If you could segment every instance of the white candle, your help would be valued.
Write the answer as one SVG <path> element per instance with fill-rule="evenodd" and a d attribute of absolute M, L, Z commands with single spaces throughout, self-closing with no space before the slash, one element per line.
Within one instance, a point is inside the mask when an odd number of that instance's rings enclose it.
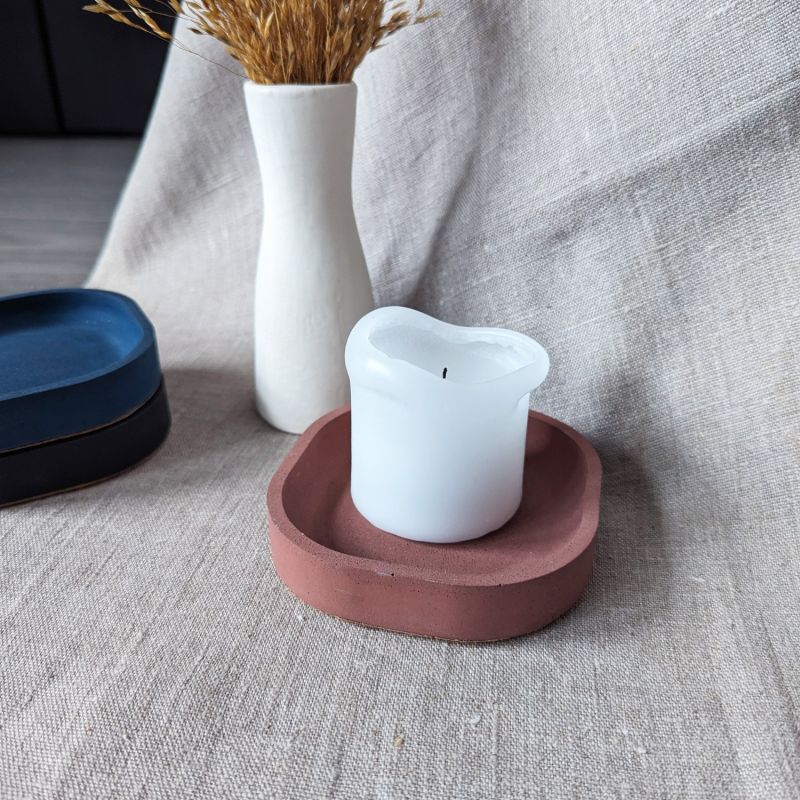
<path fill-rule="evenodd" d="M 542 346 L 524 335 L 501 329 L 458 327 L 406 308 L 388 307 L 371 312 L 357 323 L 347 342 L 345 360 L 351 383 L 352 421 L 352 498 L 358 511 L 377 528 L 409 539 L 442 543 L 478 538 L 502 526 L 514 515 L 521 501 L 529 393 L 546 378 L 550 358 Z"/>

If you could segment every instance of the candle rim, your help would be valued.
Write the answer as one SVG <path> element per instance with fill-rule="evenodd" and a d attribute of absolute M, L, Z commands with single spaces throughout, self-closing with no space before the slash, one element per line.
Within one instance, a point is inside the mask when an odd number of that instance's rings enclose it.
<path fill-rule="evenodd" d="M 385 306 L 369 313 L 358 322 L 351 333 L 346 348 L 346 360 L 349 373 L 352 365 L 353 352 L 356 342 L 362 342 L 367 349 L 367 370 L 380 371 L 381 362 L 388 360 L 404 371 L 423 375 L 437 383 L 442 391 L 476 391 L 497 386 L 503 382 L 514 383 L 514 378 L 521 378 L 526 374 L 536 373 L 528 392 L 538 387 L 548 374 L 550 363 L 549 356 L 545 348 L 530 336 L 504 328 L 460 325 L 444 321 L 420 311 L 402 306 Z M 463 382 L 450 378 L 443 380 L 441 376 L 405 358 L 391 355 L 377 345 L 372 338 L 374 334 L 393 327 L 409 327 L 429 331 L 446 343 L 460 345 L 484 341 L 488 344 L 494 344 L 488 338 L 507 341 L 518 353 L 527 352 L 530 360 L 515 369 L 510 369 L 490 378 L 472 382 Z M 462 341 L 455 341 L 439 335 L 442 330 L 456 334 Z"/>

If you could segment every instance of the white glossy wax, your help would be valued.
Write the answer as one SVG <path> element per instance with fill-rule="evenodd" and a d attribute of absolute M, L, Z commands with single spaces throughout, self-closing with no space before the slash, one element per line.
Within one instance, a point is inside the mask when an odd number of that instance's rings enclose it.
<path fill-rule="evenodd" d="M 357 509 L 374 526 L 407 539 L 444 543 L 478 538 L 500 527 L 514 515 L 521 501 L 529 393 L 544 381 L 550 366 L 547 352 L 531 338 L 508 330 L 453 326 L 411 309 L 390 306 L 372 312 L 357 322 L 346 345 L 346 364 L 351 384 L 352 420 L 352 498 Z"/>

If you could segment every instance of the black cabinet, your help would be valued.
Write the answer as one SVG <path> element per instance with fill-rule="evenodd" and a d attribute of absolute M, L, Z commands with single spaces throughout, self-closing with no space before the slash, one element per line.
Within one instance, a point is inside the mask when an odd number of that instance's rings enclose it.
<path fill-rule="evenodd" d="M 165 42 L 118 24 L 102 16 L 85 12 L 81 9 L 87 0 L 25 0 L 8 4 L 0 32 L 0 57 L 2 64 L 0 83 L 0 133 L 138 134 L 143 130 L 154 98 L 167 49 Z"/>
<path fill-rule="evenodd" d="M 33 0 L 23 2 L 6 2 L 3 11 L 3 21 L 0 27 L 0 130 L 11 133 L 26 132 L 57 133 L 59 129 L 59 120 L 48 67 L 47 54 L 42 34 L 41 10 Z"/>

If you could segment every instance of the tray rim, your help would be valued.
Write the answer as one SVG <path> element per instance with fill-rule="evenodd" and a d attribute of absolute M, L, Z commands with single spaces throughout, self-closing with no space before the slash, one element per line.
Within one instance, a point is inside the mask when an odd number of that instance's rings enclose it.
<path fill-rule="evenodd" d="M 529 420 L 534 419 L 560 431 L 577 444 L 586 465 L 586 482 L 582 499 L 583 511 L 580 521 L 573 530 L 578 538 L 585 539 L 585 544 L 566 558 L 549 565 L 543 571 L 501 584 L 485 576 L 467 576 L 446 581 L 436 580 L 428 570 L 350 554 L 326 547 L 297 528 L 289 517 L 283 502 L 283 491 L 288 477 L 296 465 L 309 442 L 327 425 L 340 417 L 350 413 L 350 405 L 331 411 L 311 425 L 297 440 L 271 479 L 266 494 L 270 541 L 278 530 L 283 538 L 328 569 L 334 564 L 372 578 L 382 576 L 394 578 L 399 571 L 406 581 L 422 585 L 468 589 L 484 589 L 521 586 L 545 579 L 572 565 L 594 546 L 599 524 L 602 466 L 599 456 L 588 440 L 572 428 L 559 420 L 536 411 L 529 410 Z M 416 542 L 420 547 L 446 548 L 454 545 Z M 375 567 L 369 569 L 364 562 Z"/>
<path fill-rule="evenodd" d="M 137 344 L 125 357 L 104 368 L 84 373 L 75 378 L 44 384 L 31 391 L 4 392 L 0 387 L 0 407 L 5 402 L 23 397 L 27 398 L 70 387 L 87 384 L 99 377 L 115 372 L 138 358 L 155 344 L 156 337 L 153 325 L 135 301 L 121 293 L 106 290 L 87 288 L 72 288 L 68 287 L 27 292 L 0 297 L 0 310 L 5 303 L 48 296 L 63 296 L 76 295 L 82 297 L 102 297 L 112 299 L 126 307 L 143 330 L 143 335 Z"/>

